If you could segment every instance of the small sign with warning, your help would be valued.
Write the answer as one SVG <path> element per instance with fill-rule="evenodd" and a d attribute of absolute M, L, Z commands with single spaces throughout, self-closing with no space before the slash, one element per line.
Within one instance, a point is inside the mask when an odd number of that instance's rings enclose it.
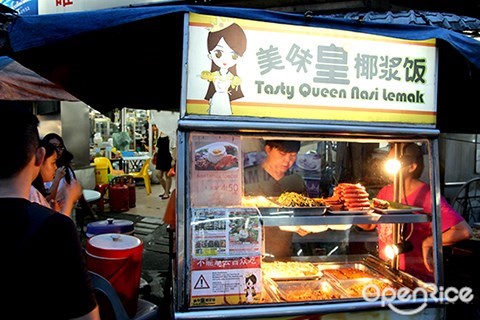
<path fill-rule="evenodd" d="M 192 259 L 191 284 L 191 306 L 210 306 L 228 304 L 257 303 L 261 301 L 262 281 L 262 277 L 260 264 L 261 257 L 245 257 L 243 258 L 217 259 L 212 258 L 198 259 Z"/>
<path fill-rule="evenodd" d="M 206 278 L 202 275 L 201 274 L 197 281 L 194 287 L 194 289 L 209 289 L 210 287 L 205 279 Z"/>

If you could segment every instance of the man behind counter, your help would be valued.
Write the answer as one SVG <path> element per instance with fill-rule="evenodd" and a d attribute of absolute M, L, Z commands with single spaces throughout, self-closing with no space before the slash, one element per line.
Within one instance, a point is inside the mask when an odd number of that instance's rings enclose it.
<path fill-rule="evenodd" d="M 296 160 L 300 145 L 300 141 L 284 140 L 266 140 L 264 149 L 266 154 L 266 158 L 262 164 L 248 169 L 248 171 L 258 178 L 244 184 L 244 196 L 253 196 L 278 197 L 284 192 L 295 192 L 306 196 L 307 191 L 305 183 L 301 177 L 295 173 L 287 174 L 288 170 L 292 167 Z M 292 256 L 292 232 L 283 231 L 276 227 L 265 227 L 265 253 L 273 256 L 276 258 L 286 258 Z"/>

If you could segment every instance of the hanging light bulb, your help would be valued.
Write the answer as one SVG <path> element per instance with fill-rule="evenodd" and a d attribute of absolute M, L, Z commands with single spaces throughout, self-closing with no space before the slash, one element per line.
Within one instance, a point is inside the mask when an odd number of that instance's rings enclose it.
<path fill-rule="evenodd" d="M 407 253 L 413 250 L 413 245 L 410 241 L 407 241 L 398 243 L 395 244 L 387 245 L 384 250 L 385 255 L 387 259 L 392 260 L 392 259 L 400 254 Z"/>
<path fill-rule="evenodd" d="M 387 173 L 392 174 L 396 174 L 401 168 L 401 163 L 399 160 L 395 159 L 390 159 L 386 161 L 385 165 L 385 169 Z"/>

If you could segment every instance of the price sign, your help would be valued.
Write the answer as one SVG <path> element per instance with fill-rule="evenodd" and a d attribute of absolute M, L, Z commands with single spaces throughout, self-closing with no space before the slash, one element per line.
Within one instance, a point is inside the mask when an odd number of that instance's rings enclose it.
<path fill-rule="evenodd" d="M 191 134 L 190 147 L 191 153 L 190 158 L 192 162 L 190 178 L 191 201 L 192 207 L 211 206 L 229 206 L 241 204 L 242 190 L 242 175 L 241 171 L 242 165 L 240 137 L 229 135 L 201 134 Z"/>

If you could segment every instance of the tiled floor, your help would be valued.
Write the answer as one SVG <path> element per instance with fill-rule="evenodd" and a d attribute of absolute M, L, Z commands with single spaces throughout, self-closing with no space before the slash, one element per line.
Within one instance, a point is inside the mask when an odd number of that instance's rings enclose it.
<path fill-rule="evenodd" d="M 165 200 L 160 198 L 159 195 L 163 194 L 163 188 L 158 184 L 152 184 L 152 193 L 149 195 L 146 194 L 145 186 L 139 184 L 136 185 L 136 205 L 134 208 L 130 208 L 126 213 L 133 214 L 137 214 L 142 216 L 159 218 L 163 218 L 164 214 L 168 201 L 168 199 Z"/>

